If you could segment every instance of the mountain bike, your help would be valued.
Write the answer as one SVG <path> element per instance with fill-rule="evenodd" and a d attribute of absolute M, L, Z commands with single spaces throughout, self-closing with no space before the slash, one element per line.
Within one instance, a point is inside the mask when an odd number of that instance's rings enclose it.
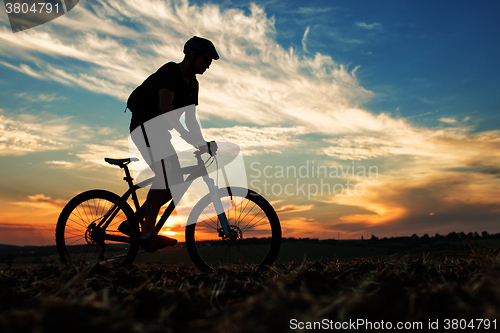
<path fill-rule="evenodd" d="M 281 242 L 281 228 L 279 219 L 272 205 L 261 195 L 249 189 L 240 187 L 227 187 L 219 188 L 207 170 L 207 166 L 217 160 L 217 154 L 198 149 L 194 153 L 197 164 L 181 168 L 181 174 L 186 176 L 184 194 L 195 179 L 202 178 L 210 192 L 201 198 L 194 206 L 189 215 L 185 229 L 185 245 L 192 261 L 201 271 L 208 271 L 226 265 L 249 265 L 255 269 L 262 269 L 274 262 L 278 255 Z M 62 211 L 57 222 L 55 235 L 57 247 L 63 263 L 80 265 L 97 264 L 125 265 L 133 263 L 140 248 L 141 223 L 140 208 L 137 191 L 153 182 L 154 176 L 135 184 L 128 166 L 139 159 L 135 158 L 116 159 L 104 158 L 108 164 L 119 166 L 124 172 L 129 189 L 121 196 L 106 190 L 96 189 L 83 192 L 69 201 Z M 159 232 L 176 207 L 172 199 L 154 228 Z M 118 227 L 127 220 L 130 227 L 126 235 Z M 131 208 L 128 202 L 131 197 L 136 211 Z M 219 170 L 226 177 L 223 167 Z M 205 160 L 201 157 L 206 155 L 210 156 Z"/>

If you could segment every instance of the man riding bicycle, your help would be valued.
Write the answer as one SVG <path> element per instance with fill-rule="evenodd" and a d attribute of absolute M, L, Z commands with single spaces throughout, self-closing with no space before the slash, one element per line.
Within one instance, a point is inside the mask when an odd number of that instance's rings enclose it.
<path fill-rule="evenodd" d="M 185 43 L 183 51 L 185 55 L 181 63 L 169 62 L 165 64 L 152 74 L 139 86 L 130 95 L 127 106 L 132 112 L 130 128 L 131 133 L 142 133 L 148 149 L 140 149 L 143 157 L 147 160 L 151 150 L 144 124 L 154 119 L 165 129 L 161 133 L 161 146 L 165 153 L 165 157 L 158 161 L 151 162 L 150 167 L 155 174 L 155 178 L 138 216 L 145 215 L 140 243 L 142 248 L 150 252 L 169 246 L 175 245 L 177 240 L 168 237 L 157 235 L 155 229 L 156 219 L 162 205 L 172 199 L 172 194 L 166 177 L 167 173 L 169 181 L 182 182 L 182 175 L 172 176 L 174 170 L 180 170 L 180 164 L 174 149 L 170 141 L 171 137 L 169 130 L 175 129 L 186 142 L 194 147 L 198 147 L 206 145 L 201 129 L 197 120 L 195 108 L 184 108 L 190 105 L 198 105 L 199 85 L 195 74 L 201 75 L 208 69 L 212 61 L 220 58 L 212 42 L 204 38 L 194 36 Z M 127 234 L 128 223 L 124 222 L 118 229 Z M 185 114 L 186 130 L 179 120 L 182 114 Z M 136 141 L 133 134 L 132 139 Z"/>

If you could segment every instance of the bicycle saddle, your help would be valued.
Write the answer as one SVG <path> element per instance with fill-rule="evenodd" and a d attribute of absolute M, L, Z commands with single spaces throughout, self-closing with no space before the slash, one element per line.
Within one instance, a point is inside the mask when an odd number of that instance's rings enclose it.
<path fill-rule="evenodd" d="M 119 159 L 105 158 L 104 160 L 108 163 L 114 165 L 118 165 L 118 166 L 122 165 L 126 165 L 134 161 L 138 161 L 140 159 L 136 158 L 129 158 Z"/>

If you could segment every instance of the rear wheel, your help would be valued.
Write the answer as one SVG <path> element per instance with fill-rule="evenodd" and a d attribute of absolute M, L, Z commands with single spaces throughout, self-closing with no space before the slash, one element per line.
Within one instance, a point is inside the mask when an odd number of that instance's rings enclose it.
<path fill-rule="evenodd" d="M 128 219 L 130 226 L 129 234 L 139 237 L 139 228 L 133 210 L 126 202 L 119 205 L 111 215 L 112 219 L 105 231 L 97 226 L 120 198 L 119 196 L 111 192 L 103 190 L 91 190 L 82 193 L 70 200 L 61 213 L 56 226 L 56 244 L 63 263 L 67 264 L 72 263 L 78 265 L 83 265 L 99 263 L 108 263 L 114 265 L 123 265 L 132 263 L 138 251 L 138 243 L 131 243 L 131 238 L 117 230 L 119 225 Z M 110 236 L 116 236 L 114 241 L 104 239 Z"/>
<path fill-rule="evenodd" d="M 248 265 L 255 269 L 260 269 L 272 264 L 276 259 L 281 245 L 281 229 L 278 216 L 267 200 L 255 192 L 247 189 L 231 187 L 232 199 L 228 194 L 228 189 L 219 189 L 219 195 L 229 223 L 230 237 L 226 237 L 222 231 L 222 227 L 217 215 L 210 195 L 203 197 L 195 206 L 190 214 L 186 228 L 186 246 L 193 262 L 199 269 L 206 271 L 224 265 Z"/>

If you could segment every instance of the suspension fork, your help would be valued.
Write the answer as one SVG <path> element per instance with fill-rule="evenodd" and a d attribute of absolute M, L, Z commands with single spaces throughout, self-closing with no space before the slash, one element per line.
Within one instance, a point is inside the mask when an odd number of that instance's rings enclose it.
<path fill-rule="evenodd" d="M 211 179 L 208 175 L 204 175 L 203 178 L 209 189 L 211 198 L 214 205 L 215 210 L 221 224 L 223 232 L 226 237 L 230 237 L 229 223 L 218 192 L 218 188 L 215 184 L 213 179 Z"/>

